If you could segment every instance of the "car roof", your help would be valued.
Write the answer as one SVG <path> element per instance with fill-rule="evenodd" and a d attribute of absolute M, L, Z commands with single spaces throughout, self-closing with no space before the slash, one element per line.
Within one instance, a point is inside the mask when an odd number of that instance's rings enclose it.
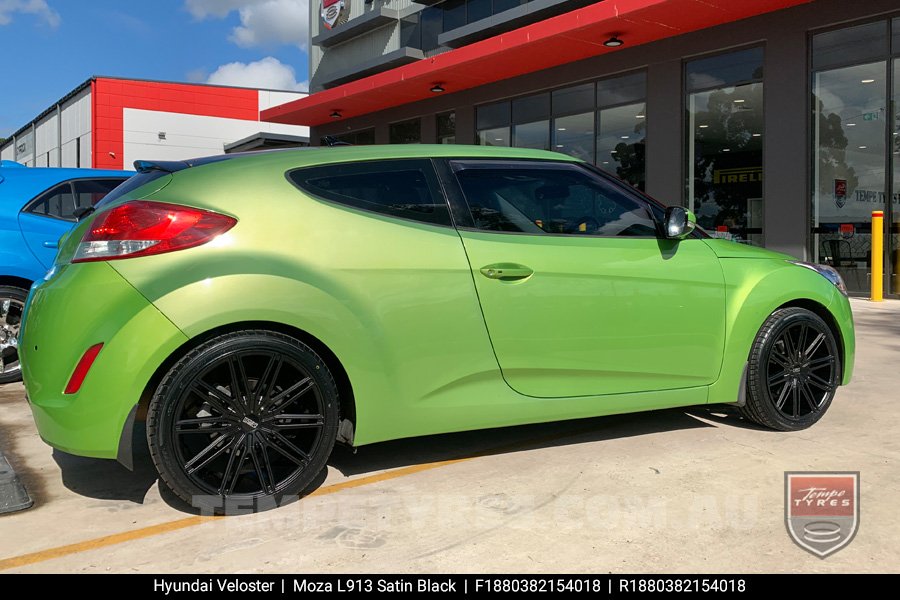
<path fill-rule="evenodd" d="M 135 173 L 131 171 L 66 168 L 26 167 L 14 165 L 5 165 L 0 168 L 0 209 L 12 207 L 16 211 L 20 210 L 25 203 L 40 193 L 61 182 L 73 179 L 96 178 L 129 178 Z"/>
<path fill-rule="evenodd" d="M 371 145 L 293 148 L 230 154 L 212 157 L 206 157 L 173 163 L 160 163 L 164 170 L 179 170 L 194 167 L 232 164 L 239 160 L 244 167 L 253 164 L 276 166 L 285 166 L 293 168 L 334 163 L 407 158 L 484 158 L 507 159 L 552 160 L 558 161 L 581 162 L 576 158 L 551 151 L 518 148 L 466 145 L 397 144 L 393 145 Z M 154 163 L 146 162 L 147 168 L 152 167 Z"/>

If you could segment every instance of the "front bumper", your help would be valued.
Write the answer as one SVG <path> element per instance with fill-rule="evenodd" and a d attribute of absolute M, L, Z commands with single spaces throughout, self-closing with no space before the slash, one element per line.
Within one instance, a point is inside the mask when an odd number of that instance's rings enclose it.
<path fill-rule="evenodd" d="M 151 378 L 163 361 L 188 339 L 107 263 L 97 262 L 62 266 L 50 279 L 34 285 L 27 302 L 19 348 L 24 381 L 35 421 L 41 437 L 50 445 L 71 454 L 101 458 L 117 458 L 123 428 Z M 98 343 L 104 345 L 78 392 L 70 395 L 62 393 L 84 351 Z"/>

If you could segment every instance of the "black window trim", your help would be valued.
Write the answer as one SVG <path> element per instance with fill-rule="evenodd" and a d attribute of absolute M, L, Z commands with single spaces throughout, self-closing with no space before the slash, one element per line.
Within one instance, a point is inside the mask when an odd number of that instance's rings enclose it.
<path fill-rule="evenodd" d="M 406 158 L 389 158 L 369 160 L 358 160 L 322 163 L 290 169 L 284 173 L 285 179 L 293 186 L 309 197 L 324 204 L 337 208 L 361 213 L 366 216 L 373 215 L 379 217 L 441 228 L 454 228 L 451 208 L 434 160 L 426 157 L 408 157 Z M 385 212 L 373 210 L 341 202 L 324 197 L 296 182 L 291 175 L 298 172 L 318 168 L 345 165 L 368 165 L 387 162 L 394 163 L 403 161 L 429 165 L 431 170 L 425 170 L 426 180 L 431 193 L 436 196 L 435 200 L 444 199 L 444 209 L 438 216 L 442 217 L 447 216 L 443 223 L 433 222 Z"/>
<path fill-rule="evenodd" d="M 665 239 L 662 233 L 662 224 L 653 206 L 656 205 L 664 214 L 665 208 L 660 203 L 644 195 L 627 183 L 584 161 L 572 160 L 558 160 L 491 157 L 449 157 L 440 159 L 445 168 L 438 171 L 445 189 L 452 189 L 452 193 L 446 194 L 458 230 L 490 234 L 541 237 L 547 236 L 584 239 Z M 496 231 L 481 229 L 474 226 L 474 220 L 460 184 L 455 176 L 455 171 L 451 163 L 464 161 L 469 163 L 478 162 L 496 165 L 500 164 L 531 163 L 539 168 L 552 168 L 565 167 L 583 170 L 589 174 L 603 178 L 646 209 L 656 229 L 656 236 L 622 236 L 589 234 L 581 235 L 548 232 L 538 234 L 526 232 Z"/>
<path fill-rule="evenodd" d="M 96 177 L 77 177 L 70 179 L 65 179 L 58 182 L 43 190 L 31 198 L 20 211 L 20 213 L 25 213 L 40 217 L 52 219 L 68 223 L 77 223 L 77 219 L 68 219 L 48 214 L 33 213 L 33 209 L 44 194 L 64 184 L 68 185 L 70 190 L 70 194 L 75 195 L 74 183 L 82 181 L 101 181 L 120 180 L 119 186 L 131 177 L 127 176 L 118 177 L 114 176 L 98 176 Z"/>

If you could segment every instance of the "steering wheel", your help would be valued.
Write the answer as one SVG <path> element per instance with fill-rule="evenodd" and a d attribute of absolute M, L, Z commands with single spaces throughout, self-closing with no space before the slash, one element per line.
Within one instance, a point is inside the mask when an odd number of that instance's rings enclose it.
<path fill-rule="evenodd" d="M 574 225 L 570 230 L 571 233 L 576 233 L 595 234 L 600 228 L 600 223 L 593 217 L 586 215 L 573 220 Z"/>

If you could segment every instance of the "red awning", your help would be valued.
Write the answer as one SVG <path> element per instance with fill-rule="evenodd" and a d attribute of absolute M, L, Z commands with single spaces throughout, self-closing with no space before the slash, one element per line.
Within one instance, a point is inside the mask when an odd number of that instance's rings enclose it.
<path fill-rule="evenodd" d="M 337 110 L 343 117 L 353 117 L 432 97 L 431 88 L 438 83 L 450 93 L 619 50 L 604 46 L 603 42 L 613 34 L 624 40 L 626 48 L 810 2 L 811 0 L 606 0 L 567 13 L 435 56 L 313 94 L 307 97 L 263 111 L 260 117 L 265 121 L 313 126 L 332 121 L 331 114 Z"/>

